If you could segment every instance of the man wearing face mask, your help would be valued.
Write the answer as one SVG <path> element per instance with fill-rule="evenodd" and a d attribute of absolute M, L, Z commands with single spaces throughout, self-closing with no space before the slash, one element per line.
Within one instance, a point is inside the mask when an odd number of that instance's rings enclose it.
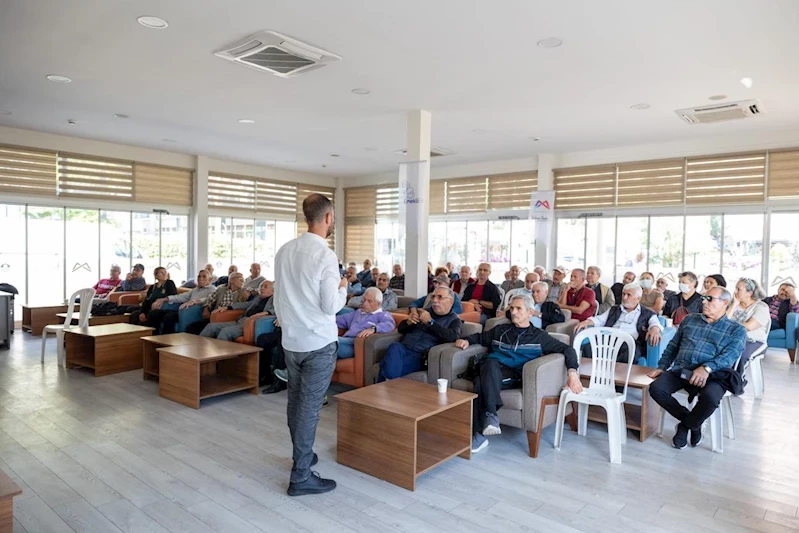
<path fill-rule="evenodd" d="M 668 299 L 664 308 L 663 314 L 673 319 L 675 324 L 679 324 L 686 314 L 702 313 L 702 300 L 701 295 L 697 292 L 698 280 L 696 275 L 693 272 L 687 271 L 679 274 L 679 285 L 680 293 L 672 296 Z M 677 316 L 674 316 L 676 312 Z"/>

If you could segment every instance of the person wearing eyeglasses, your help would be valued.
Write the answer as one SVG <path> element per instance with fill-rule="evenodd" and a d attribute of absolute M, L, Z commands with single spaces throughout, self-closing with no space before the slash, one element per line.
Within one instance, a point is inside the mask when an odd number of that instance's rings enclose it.
<path fill-rule="evenodd" d="M 741 278 L 736 284 L 734 299 L 727 313 L 728 317 L 739 323 L 746 329 L 747 339 L 746 346 L 737 368 L 739 372 L 743 372 L 746 364 L 754 352 L 760 348 L 766 342 L 770 325 L 769 307 L 761 300 L 765 297 L 765 293 L 756 281 L 750 278 Z"/>
<path fill-rule="evenodd" d="M 726 316 L 732 296 L 724 287 L 712 287 L 707 294 L 699 297 L 702 304 L 702 314 L 689 314 L 684 318 L 675 336 L 665 349 L 658 363 L 658 367 L 647 375 L 654 380 L 649 389 L 649 393 L 653 400 L 679 421 L 672 442 L 674 448 L 683 449 L 688 445 L 689 432 L 691 446 L 698 446 L 703 437 L 702 425 L 715 411 L 727 390 L 737 395 L 743 392 L 742 377 L 732 367 L 743 352 L 746 344 L 746 331 L 742 325 Z M 690 411 L 671 395 L 684 388 L 691 399 L 699 397 L 696 404 Z"/>

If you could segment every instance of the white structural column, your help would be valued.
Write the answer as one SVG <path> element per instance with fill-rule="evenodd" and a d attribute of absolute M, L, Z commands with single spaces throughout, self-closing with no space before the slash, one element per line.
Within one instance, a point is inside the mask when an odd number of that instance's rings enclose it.
<path fill-rule="evenodd" d="M 191 239 L 192 257 L 196 264 L 190 265 L 190 274 L 198 271 L 200 267 L 208 263 L 208 181 L 209 167 L 208 158 L 204 156 L 197 156 L 193 193 L 193 206 L 191 212 L 193 232 Z M 190 277 L 195 277 L 191 274 Z"/>
<path fill-rule="evenodd" d="M 557 265 L 554 264 L 555 258 L 554 250 L 555 242 L 554 237 L 555 227 L 557 220 L 553 217 L 552 223 L 548 228 L 546 224 L 536 224 L 535 264 L 544 266 L 549 271 Z M 537 177 L 537 190 L 544 191 L 554 190 L 554 182 L 553 167 L 554 159 L 553 154 L 538 154 Z M 552 212 L 554 216 L 554 206 L 552 206 Z M 551 243 L 549 247 L 545 243 Z"/>
<path fill-rule="evenodd" d="M 336 214 L 335 221 L 335 252 L 337 256 L 343 263 L 346 267 L 346 259 L 344 258 L 345 214 L 345 192 L 341 185 L 341 178 L 335 178 L 336 185 L 334 210 Z M 298 219 L 298 225 L 306 222 Z"/>
<path fill-rule="evenodd" d="M 431 144 L 431 112 L 424 110 L 413 110 L 408 113 L 407 122 L 407 162 L 420 162 L 413 172 L 409 166 L 406 175 L 408 181 L 407 186 L 412 188 L 418 202 L 409 202 L 400 194 L 399 202 L 404 204 L 405 218 L 405 295 L 419 297 L 427 293 L 427 272 L 429 201 L 430 152 Z M 403 190 L 402 183 L 399 191 Z"/>

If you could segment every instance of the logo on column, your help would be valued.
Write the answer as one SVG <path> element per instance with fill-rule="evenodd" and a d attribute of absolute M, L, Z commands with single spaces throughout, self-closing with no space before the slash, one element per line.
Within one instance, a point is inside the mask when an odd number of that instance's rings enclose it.
<path fill-rule="evenodd" d="M 91 269 L 88 263 L 78 264 L 80 263 L 75 263 L 72 268 L 72 272 L 76 272 L 78 270 L 83 269 L 91 273 Z"/>

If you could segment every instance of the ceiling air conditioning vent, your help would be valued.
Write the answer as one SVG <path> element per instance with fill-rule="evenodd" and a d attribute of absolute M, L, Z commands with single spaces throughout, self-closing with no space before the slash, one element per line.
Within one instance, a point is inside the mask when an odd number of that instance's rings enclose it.
<path fill-rule="evenodd" d="M 433 157 L 438 157 L 442 156 L 451 155 L 455 153 L 454 151 L 446 149 L 439 147 L 431 147 L 430 156 Z M 401 149 L 394 152 L 395 154 L 400 155 L 407 155 L 407 149 Z"/>
<path fill-rule="evenodd" d="M 292 77 L 321 67 L 329 63 L 341 60 L 341 57 L 278 33 L 270 31 L 262 31 L 215 52 L 215 56 L 261 71 L 265 71 L 284 78 Z"/>
<path fill-rule="evenodd" d="M 709 123 L 752 117 L 764 113 L 762 105 L 757 99 L 710 105 L 684 109 L 676 110 L 675 113 L 686 122 L 690 124 Z"/>

